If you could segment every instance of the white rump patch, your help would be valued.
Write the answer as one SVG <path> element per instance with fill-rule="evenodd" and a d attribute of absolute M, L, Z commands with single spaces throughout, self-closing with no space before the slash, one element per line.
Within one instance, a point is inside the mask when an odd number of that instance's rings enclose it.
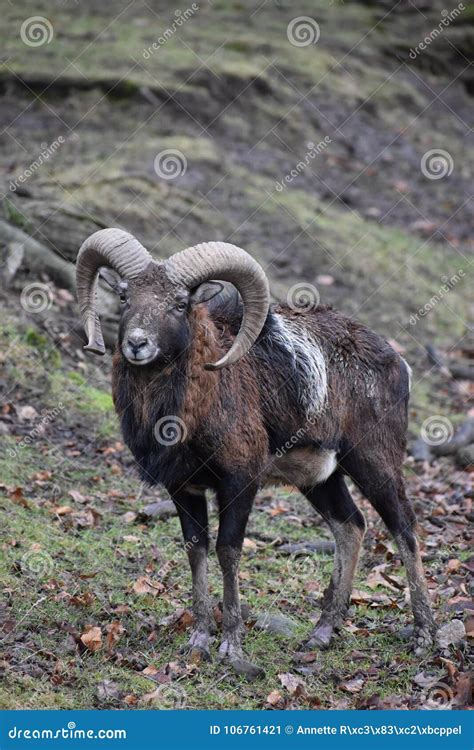
<path fill-rule="evenodd" d="M 273 316 L 278 323 L 279 331 L 274 334 L 278 341 L 291 355 L 301 383 L 300 396 L 301 403 L 308 417 L 315 416 L 323 410 L 327 397 L 327 375 L 325 359 L 321 348 L 316 340 L 303 324 L 293 320 L 286 319 L 278 313 Z"/>
<path fill-rule="evenodd" d="M 412 376 L 412 369 L 411 367 L 406 360 L 405 360 L 402 356 L 401 359 L 405 366 L 407 371 L 408 377 L 408 384 L 409 392 L 411 392 Z"/>
<path fill-rule="evenodd" d="M 326 481 L 336 469 L 337 465 L 336 452 L 331 450 L 315 450 L 311 448 L 294 448 L 283 455 L 273 457 L 270 465 L 265 476 L 265 484 L 286 484 L 295 486 L 299 488 L 309 488 Z"/>

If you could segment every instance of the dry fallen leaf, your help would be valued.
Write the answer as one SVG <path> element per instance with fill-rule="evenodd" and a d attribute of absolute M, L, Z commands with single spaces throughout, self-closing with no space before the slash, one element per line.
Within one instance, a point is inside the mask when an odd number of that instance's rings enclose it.
<path fill-rule="evenodd" d="M 354 589 L 352 593 L 351 600 L 351 604 L 371 604 L 377 606 L 382 606 L 380 605 L 389 606 L 392 600 L 391 600 L 389 596 L 383 593 L 368 592 L 358 589 Z"/>
<path fill-rule="evenodd" d="M 22 487 L 17 487 L 9 493 L 9 495 L 13 502 L 25 508 L 29 508 L 30 506 L 28 502 L 24 496 Z"/>
<path fill-rule="evenodd" d="M 465 625 L 466 633 L 467 637 L 473 638 L 474 636 L 474 616 L 471 616 L 466 619 Z"/>
<path fill-rule="evenodd" d="M 461 565 L 462 564 L 460 560 L 455 558 L 453 558 L 448 560 L 446 568 L 448 573 L 455 572 L 456 572 L 460 569 Z"/>
<path fill-rule="evenodd" d="M 257 550 L 257 546 L 256 542 L 248 538 L 244 538 L 243 543 L 243 549 L 251 551 L 255 551 Z"/>
<path fill-rule="evenodd" d="M 133 589 L 134 593 L 141 595 L 149 594 L 155 597 L 165 591 L 165 586 L 161 582 L 145 577 L 140 577 L 133 585 Z"/>
<path fill-rule="evenodd" d="M 73 489 L 68 492 L 69 496 L 76 502 L 80 503 L 84 503 L 85 502 L 87 498 L 78 491 Z"/>
<path fill-rule="evenodd" d="M 138 701 L 138 697 L 137 696 L 133 694 L 129 694 L 124 697 L 123 700 L 127 705 L 131 706 L 135 705 Z"/>
<path fill-rule="evenodd" d="M 101 648 L 102 644 L 102 636 L 100 627 L 96 626 L 91 626 L 79 637 L 82 642 L 90 651 L 95 652 Z"/>
<path fill-rule="evenodd" d="M 107 650 L 111 652 L 125 630 L 120 621 L 116 620 L 109 624 L 108 624 L 106 628 L 107 632 L 106 640 Z"/>
<path fill-rule="evenodd" d="M 266 699 L 267 703 L 273 706 L 277 705 L 282 699 L 282 695 L 281 694 L 278 690 L 274 690 L 268 695 Z"/>
<path fill-rule="evenodd" d="M 136 513 L 132 511 L 128 511 L 122 515 L 121 518 L 125 523 L 130 524 L 134 522 L 135 521 L 137 517 L 137 513 Z"/>
<path fill-rule="evenodd" d="M 347 692 L 353 694 L 357 693 L 361 691 L 364 685 L 364 679 L 359 676 L 339 684 L 338 688 Z"/>
<path fill-rule="evenodd" d="M 292 696 L 298 689 L 303 687 L 302 680 L 296 676 L 290 673 L 279 673 L 278 676 L 282 685 L 286 688 Z"/>
<path fill-rule="evenodd" d="M 142 671 L 143 674 L 151 677 L 159 673 L 159 669 L 154 666 L 154 665 L 150 665 L 145 668 Z"/>
<path fill-rule="evenodd" d="M 63 505 L 61 506 L 55 506 L 50 509 L 50 512 L 56 515 L 61 516 L 68 515 L 72 513 L 73 511 L 72 507 L 67 505 Z"/>
<path fill-rule="evenodd" d="M 98 684 L 96 692 L 99 700 L 104 701 L 116 700 L 119 696 L 119 685 L 111 680 L 107 679 Z"/>
<path fill-rule="evenodd" d="M 321 274 L 316 277 L 316 281 L 318 285 L 325 286 L 329 286 L 333 285 L 335 280 L 333 276 L 328 274 Z"/>
<path fill-rule="evenodd" d="M 34 407 L 27 405 L 22 406 L 16 406 L 16 411 L 20 422 L 30 421 L 39 417 L 38 413 Z"/>

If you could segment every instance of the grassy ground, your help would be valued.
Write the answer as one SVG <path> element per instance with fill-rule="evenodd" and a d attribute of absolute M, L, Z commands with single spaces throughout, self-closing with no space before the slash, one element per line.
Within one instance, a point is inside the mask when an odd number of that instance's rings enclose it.
<path fill-rule="evenodd" d="M 381 525 L 366 505 L 369 527 L 353 605 L 335 648 L 298 663 L 294 653 L 317 617 L 320 597 L 330 574 L 332 556 L 308 553 L 298 556 L 279 553 L 280 544 L 330 538 L 304 499 L 289 489 L 260 494 L 248 529 L 240 578 L 248 628 L 245 648 L 251 659 L 265 669 L 265 678 L 250 684 L 216 661 L 210 664 L 187 664 L 180 651 L 189 634 L 190 579 L 176 516 L 156 521 L 142 510 L 161 495 L 140 487 L 119 436 L 102 372 L 89 364 L 76 367 L 65 348 L 62 355 L 32 324 L 22 326 L 11 317 L 3 327 L 5 385 L 11 387 L 3 415 L 10 434 L 2 437 L 0 501 L 2 514 L 0 583 L 5 599 L 0 611 L 2 630 L 0 661 L 5 674 L 0 690 L 1 708 L 181 707 L 194 708 L 256 708 L 291 705 L 333 707 L 382 706 L 408 707 L 426 704 L 426 691 L 412 680 L 425 671 L 434 682 L 445 679 L 441 662 L 414 656 L 396 633 L 409 621 L 404 575 L 398 558 Z M 463 516 L 439 529 L 432 524 L 434 486 L 447 500 L 466 489 L 468 479 L 445 469 L 437 477 L 409 475 L 410 486 L 423 506 L 426 564 L 438 619 L 449 620 L 463 596 L 467 542 L 463 540 Z M 292 619 L 293 634 L 286 637 L 255 628 L 258 615 L 282 614 Z M 211 583 L 219 622 L 220 579 L 215 555 L 211 555 Z M 282 686 L 281 675 L 291 674 L 302 682 L 305 691 L 298 698 Z M 25 407 L 34 405 L 38 417 L 29 419 Z M 31 431 L 43 420 L 44 434 Z M 217 518 L 213 513 L 212 526 L 215 533 Z"/>
<path fill-rule="evenodd" d="M 408 52 L 440 21 L 441 0 L 420 14 L 412 3 L 388 14 L 374 3 L 301 1 L 297 13 L 317 19 L 321 33 L 319 42 L 303 48 L 289 43 L 286 31 L 296 11 L 290 2 L 253 4 L 244 0 L 207 1 L 154 55 L 142 54 L 175 19 L 175 6 L 150 0 L 72 3 L 37 1 L 33 15 L 44 15 L 52 26 L 53 39 L 39 46 L 26 45 L 19 30 L 33 11 L 26 0 L 2 8 L 0 80 L 0 168 L 4 182 L 3 216 L 72 262 L 83 239 L 100 226 L 121 226 L 136 234 L 155 256 L 163 257 L 197 241 L 225 239 L 248 249 L 264 266 L 276 297 L 284 300 L 293 283 L 303 281 L 318 289 L 323 303 L 333 303 L 397 342 L 414 368 L 409 437 L 418 437 L 423 419 L 437 413 L 456 424 L 464 418 L 469 386 L 448 383 L 426 363 L 425 346 L 430 343 L 457 357 L 465 337 L 472 249 L 472 220 L 467 201 L 474 175 L 470 132 L 472 72 L 463 59 L 472 43 L 472 8 L 449 26 L 424 55 L 412 62 Z M 353 606 L 335 648 L 295 663 L 293 654 L 315 620 L 332 563 L 330 556 L 306 553 L 296 558 L 281 551 L 282 544 L 329 537 L 302 497 L 289 489 L 260 495 L 250 521 L 241 574 L 242 595 L 246 605 L 247 653 L 267 674 L 251 685 L 220 664 L 187 664 L 179 652 L 190 630 L 190 581 L 176 517 L 154 521 L 143 510 L 161 494 L 139 486 L 129 454 L 122 445 L 110 399 L 110 362 L 85 359 L 78 338 L 70 333 L 79 318 L 72 297 L 52 287 L 52 309 L 27 316 L 18 299 L 23 286 L 33 280 L 22 269 L 8 294 L 1 292 L 0 583 L 5 599 L 0 605 L 0 707 L 232 708 L 305 707 L 429 707 L 429 685 L 440 680 L 455 701 L 468 664 L 463 648 L 416 659 L 395 633 L 409 621 L 404 575 L 396 553 L 374 513 L 362 502 L 369 524 Z M 466 578 L 473 565 L 468 556 L 467 516 L 472 498 L 469 476 L 446 461 L 422 467 L 407 462 L 407 479 L 422 525 L 423 552 L 437 617 L 441 623 L 460 616 L 469 627 Z M 422 156 L 433 147 L 448 150 L 454 167 L 447 179 L 429 180 L 420 169 Z M 255 619 L 265 612 L 292 618 L 292 635 L 285 637 L 257 629 Z M 183 157 L 186 165 L 171 181 L 156 173 L 155 158 L 169 148 Z M 16 192 L 8 188 L 59 135 L 65 142 Z M 410 320 L 460 268 L 466 275 L 414 325 Z M 306 154 L 327 136 L 330 142 L 283 191 L 277 187 Z M 211 555 L 212 590 L 219 622 L 220 579 L 215 556 Z M 289 688 L 288 674 L 303 682 L 304 690 Z"/>

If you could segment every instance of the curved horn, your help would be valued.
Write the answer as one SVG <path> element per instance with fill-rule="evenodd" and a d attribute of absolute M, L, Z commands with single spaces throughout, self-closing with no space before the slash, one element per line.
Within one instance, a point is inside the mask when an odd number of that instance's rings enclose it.
<path fill-rule="evenodd" d="M 236 287 L 242 297 L 244 312 L 240 329 L 230 349 L 218 362 L 205 365 L 206 369 L 218 369 L 234 363 L 247 353 L 257 338 L 264 324 L 269 309 L 269 287 L 267 278 L 261 266 L 244 250 L 234 245 L 223 242 L 207 242 L 188 248 L 174 255 L 164 263 L 169 278 L 176 283 L 181 283 L 191 289 L 206 281 L 213 279 L 231 282 Z"/>
<path fill-rule="evenodd" d="M 124 231 L 116 228 L 108 228 L 94 233 L 85 240 L 78 253 L 76 265 L 76 287 L 78 300 L 84 328 L 88 339 L 85 349 L 102 355 L 106 352 L 97 310 L 97 295 L 98 273 L 101 266 L 109 266 L 119 273 L 122 277 L 130 279 L 137 276 L 153 261 L 152 257 L 136 238 Z"/>

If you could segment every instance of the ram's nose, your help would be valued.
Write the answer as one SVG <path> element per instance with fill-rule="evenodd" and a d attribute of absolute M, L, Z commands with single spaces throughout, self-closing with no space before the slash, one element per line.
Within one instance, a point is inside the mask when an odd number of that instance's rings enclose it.
<path fill-rule="evenodd" d="M 133 353 L 136 356 L 139 352 L 147 347 L 149 343 L 148 338 L 141 332 L 132 332 L 128 337 L 127 342 Z"/>

